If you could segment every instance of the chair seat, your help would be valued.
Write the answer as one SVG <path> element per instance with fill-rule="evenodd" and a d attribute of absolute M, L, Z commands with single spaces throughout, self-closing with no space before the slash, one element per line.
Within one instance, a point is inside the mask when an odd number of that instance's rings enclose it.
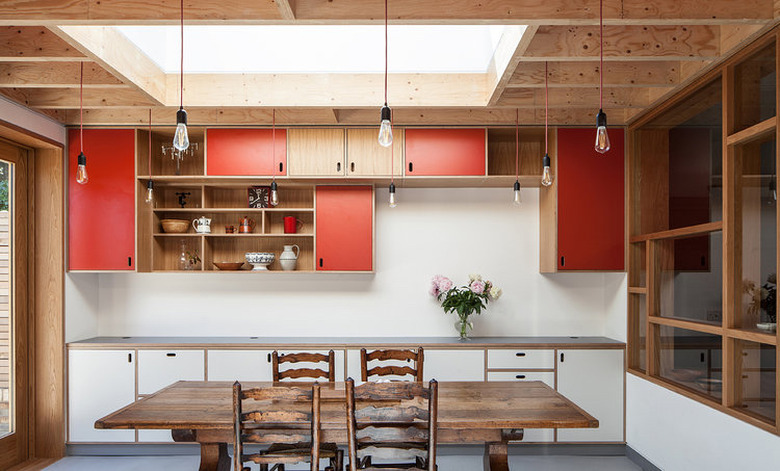
<path fill-rule="evenodd" d="M 256 453 L 244 455 L 244 459 L 260 464 L 277 463 L 286 463 L 288 464 L 301 462 L 310 460 L 312 444 L 303 442 L 292 444 L 274 444 L 270 446 L 265 450 Z M 333 443 L 325 443 L 320 445 L 320 459 L 327 459 L 336 458 L 338 450 L 338 446 Z"/>

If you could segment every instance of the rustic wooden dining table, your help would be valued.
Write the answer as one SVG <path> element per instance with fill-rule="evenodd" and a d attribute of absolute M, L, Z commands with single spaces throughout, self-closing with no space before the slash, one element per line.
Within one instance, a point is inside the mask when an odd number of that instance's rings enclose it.
<path fill-rule="evenodd" d="M 524 382 L 440 382 L 438 402 L 438 443 L 443 444 L 485 444 L 484 469 L 492 471 L 508 471 L 508 441 L 522 440 L 524 428 L 598 428 L 598 421 L 575 404 L 540 381 Z M 99 429 L 171 429 L 173 438 L 176 442 L 198 442 L 201 449 L 200 471 L 229 471 L 232 466 L 227 445 L 233 440 L 232 395 L 232 383 L 211 381 L 179 381 L 151 395 L 131 404 L 96 421 L 95 427 Z M 344 382 L 322 384 L 322 432 L 324 441 L 346 444 L 346 418 Z M 280 384 L 267 382 L 245 382 L 244 387 L 262 387 Z"/>

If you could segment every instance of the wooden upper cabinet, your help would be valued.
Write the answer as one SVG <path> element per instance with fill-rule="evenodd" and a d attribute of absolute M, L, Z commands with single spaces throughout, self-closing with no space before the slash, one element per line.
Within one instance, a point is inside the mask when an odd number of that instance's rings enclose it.
<path fill-rule="evenodd" d="M 283 176 L 287 174 L 286 163 L 287 146 L 286 139 L 287 131 L 283 129 L 277 129 L 275 139 L 273 129 L 207 129 L 206 134 L 206 140 L 207 176 L 265 176 L 278 175 Z"/>
<path fill-rule="evenodd" d="M 316 191 L 316 271 L 373 271 L 373 214 L 374 194 L 372 186 L 317 186 Z"/>
<path fill-rule="evenodd" d="M 84 152 L 87 158 L 88 181 L 84 186 L 76 183 L 77 158 L 80 152 L 80 138 L 78 129 L 70 129 L 68 144 L 68 184 L 69 252 L 68 265 L 70 270 L 135 270 L 135 129 L 84 129 Z"/>
<path fill-rule="evenodd" d="M 378 128 L 369 129 L 347 129 L 347 176 L 391 176 L 391 171 L 397 176 L 401 176 L 403 172 L 404 129 L 394 129 L 394 137 L 392 149 L 381 146 L 378 142 Z"/>
<path fill-rule="evenodd" d="M 290 176 L 345 176 L 345 129 L 289 129 L 288 134 L 288 163 Z"/>
<path fill-rule="evenodd" d="M 405 175 L 410 176 L 484 176 L 486 172 L 486 129 L 405 129 Z"/>
<path fill-rule="evenodd" d="M 611 148 L 605 155 L 594 151 L 595 129 L 587 128 L 559 129 L 557 141 L 558 150 L 557 175 L 558 201 L 558 255 L 557 270 L 589 270 L 622 271 L 624 267 L 624 244 L 625 240 L 624 221 L 624 129 L 609 129 Z"/>

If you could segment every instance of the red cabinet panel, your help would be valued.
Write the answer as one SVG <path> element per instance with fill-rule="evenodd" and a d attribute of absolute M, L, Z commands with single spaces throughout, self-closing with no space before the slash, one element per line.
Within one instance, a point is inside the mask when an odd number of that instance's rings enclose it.
<path fill-rule="evenodd" d="M 69 223 L 69 270 L 135 270 L 135 260 L 135 131 L 131 129 L 84 129 L 84 152 L 87 158 L 88 182 L 84 186 L 76 183 L 77 158 L 80 151 L 79 129 L 73 129 L 69 131 L 68 158 L 69 175 L 68 179 Z"/>
<path fill-rule="evenodd" d="M 373 188 L 369 186 L 317 186 L 316 191 L 316 269 L 320 271 L 334 270 L 339 271 L 369 271 L 373 269 Z"/>
<path fill-rule="evenodd" d="M 406 129 L 405 134 L 405 175 L 410 176 L 466 176 L 473 175 L 480 176 L 486 174 L 486 129 Z"/>
<path fill-rule="evenodd" d="M 207 174 L 217 176 L 246 175 L 250 176 L 257 175 L 269 176 L 274 175 L 287 175 L 286 156 L 287 151 L 286 140 L 286 129 L 276 129 L 275 155 L 274 156 L 273 129 L 207 129 L 206 133 L 207 161 Z"/>
<path fill-rule="evenodd" d="M 610 129 L 611 150 L 603 155 L 594 151 L 595 129 L 584 128 L 580 129 L 558 129 L 558 150 L 557 177 L 558 193 L 558 270 L 624 270 L 624 131 L 620 129 Z"/>

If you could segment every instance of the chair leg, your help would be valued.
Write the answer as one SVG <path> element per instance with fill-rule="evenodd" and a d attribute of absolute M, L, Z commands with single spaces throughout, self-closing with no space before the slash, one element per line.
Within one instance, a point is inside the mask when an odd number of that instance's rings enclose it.
<path fill-rule="evenodd" d="M 260 471 L 269 471 L 269 467 L 268 464 L 260 464 L 259 467 Z"/>

